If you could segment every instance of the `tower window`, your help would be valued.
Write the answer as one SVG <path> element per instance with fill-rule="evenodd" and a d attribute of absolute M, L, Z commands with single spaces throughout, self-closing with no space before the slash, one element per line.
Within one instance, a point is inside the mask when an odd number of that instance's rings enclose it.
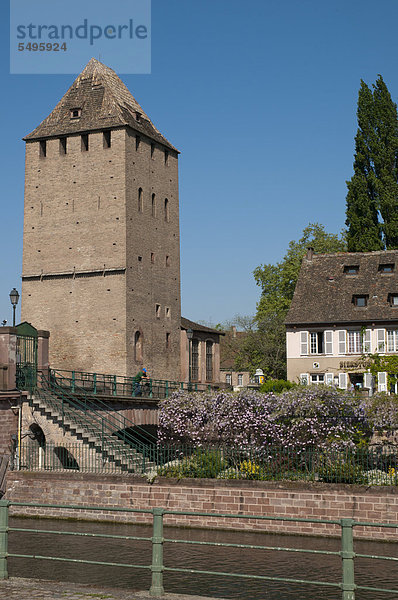
<path fill-rule="evenodd" d="M 166 150 L 165 149 L 164 157 L 164 161 L 166 166 L 168 165 L 169 156 L 169 152 Z"/>
<path fill-rule="evenodd" d="M 390 263 L 388 264 L 379 264 L 378 271 L 381 273 L 393 273 L 394 269 L 394 263 Z"/>
<path fill-rule="evenodd" d="M 111 131 L 104 131 L 103 134 L 103 145 L 104 149 L 110 148 L 111 146 Z"/>
<path fill-rule="evenodd" d="M 39 153 L 40 157 L 46 157 L 46 142 L 45 140 L 41 140 L 39 146 Z"/>
<path fill-rule="evenodd" d="M 166 332 L 166 349 L 170 349 L 170 333 L 168 332 Z"/>
<path fill-rule="evenodd" d="M 156 217 L 156 197 L 154 193 L 152 195 L 152 217 Z"/>
<path fill-rule="evenodd" d="M 70 110 L 70 118 L 73 119 L 79 118 L 81 115 L 81 108 L 74 108 Z"/>
<path fill-rule="evenodd" d="M 134 352 L 135 362 L 142 362 L 143 358 L 143 340 L 140 331 L 136 331 L 134 338 Z"/>
<path fill-rule="evenodd" d="M 67 138 L 65 137 L 63 137 L 59 139 L 59 150 L 61 155 L 63 155 L 67 153 Z"/>
<path fill-rule="evenodd" d="M 136 151 L 138 151 L 140 144 L 141 140 L 140 136 L 137 135 L 136 138 Z"/>
<path fill-rule="evenodd" d="M 161 308 L 160 304 L 156 304 L 155 306 L 155 310 L 156 318 L 159 319 L 160 319 Z"/>
<path fill-rule="evenodd" d="M 154 157 L 155 145 L 154 143 L 151 143 L 151 158 L 153 158 Z"/>
<path fill-rule="evenodd" d="M 88 134 L 85 134 L 81 135 L 81 151 L 83 151 L 84 152 L 89 150 L 89 138 Z"/>
<path fill-rule="evenodd" d="M 151 253 L 151 264 L 154 264 L 155 262 L 155 255 L 152 251 Z"/>
<path fill-rule="evenodd" d="M 138 193 L 138 212 L 143 212 L 143 192 L 142 188 L 139 188 Z"/>
<path fill-rule="evenodd" d="M 170 259 L 169 255 L 166 255 L 166 258 L 165 263 L 166 267 L 169 267 L 170 265 Z"/>
<path fill-rule="evenodd" d="M 165 307 L 165 317 L 166 319 L 170 319 L 170 309 L 169 307 Z"/>
<path fill-rule="evenodd" d="M 166 198 L 164 202 L 164 220 L 167 222 L 169 222 L 169 202 L 167 198 Z"/>

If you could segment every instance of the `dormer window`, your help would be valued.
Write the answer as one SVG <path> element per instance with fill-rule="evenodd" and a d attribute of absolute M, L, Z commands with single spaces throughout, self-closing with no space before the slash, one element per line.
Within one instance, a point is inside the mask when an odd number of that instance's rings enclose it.
<path fill-rule="evenodd" d="M 353 295 L 352 301 L 355 306 L 360 307 L 366 307 L 368 303 L 368 295 Z"/>
<path fill-rule="evenodd" d="M 381 273 L 393 273 L 394 271 L 394 263 L 388 263 L 386 264 L 379 264 L 378 271 Z"/>
<path fill-rule="evenodd" d="M 139 122 L 140 122 L 141 118 L 141 113 L 137 112 L 136 113 L 136 121 Z"/>
<path fill-rule="evenodd" d="M 398 307 L 398 294 L 389 294 L 389 295 L 388 299 L 391 306 L 395 306 Z"/>
<path fill-rule="evenodd" d="M 359 265 L 345 265 L 344 268 L 344 273 L 348 275 L 357 275 L 359 271 Z"/>
<path fill-rule="evenodd" d="M 76 119 L 80 117 L 81 115 L 81 108 L 74 108 L 70 110 L 70 118 L 72 119 Z"/>

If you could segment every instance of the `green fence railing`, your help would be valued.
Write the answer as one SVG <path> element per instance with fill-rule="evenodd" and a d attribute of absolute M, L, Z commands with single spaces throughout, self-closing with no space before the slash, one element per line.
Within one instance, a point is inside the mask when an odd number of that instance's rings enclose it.
<path fill-rule="evenodd" d="M 260 449 L 249 447 L 241 448 L 226 446 L 213 446 L 200 447 L 188 445 L 159 444 L 140 448 L 140 459 L 130 453 L 128 444 L 123 455 L 123 463 L 129 472 L 179 478 L 200 478 L 272 481 L 317 481 L 327 483 L 344 483 L 349 484 L 398 486 L 398 453 L 387 447 L 368 449 L 342 450 L 307 448 L 264 447 Z M 48 444 L 40 446 L 35 441 L 29 440 L 22 443 L 19 450 L 19 464 L 21 470 L 45 470 L 49 471 L 76 470 L 87 472 L 118 472 L 122 470 L 114 461 L 108 460 L 91 446 L 76 443 L 59 446 Z"/>
<path fill-rule="evenodd" d="M 398 562 L 398 558 L 379 555 L 370 555 L 355 553 L 354 544 L 354 530 L 355 526 L 398 529 L 398 524 L 384 523 L 361 522 L 348 518 L 336 520 L 272 517 L 256 515 L 227 514 L 170 510 L 162 508 L 134 509 L 92 506 L 64 505 L 11 502 L 2 500 L 0 504 L 0 579 L 8 578 L 7 558 L 35 559 L 67 562 L 150 570 L 152 575 L 149 593 L 154 597 L 164 596 L 163 574 L 169 572 L 200 574 L 258 580 L 263 582 L 272 581 L 289 584 L 312 585 L 332 588 L 340 590 L 342 600 L 355 600 L 356 590 L 364 590 L 372 592 L 383 592 L 391 594 L 398 594 L 398 589 L 379 588 L 359 585 L 355 583 L 355 558 L 362 558 Z M 176 544 L 190 544 L 247 549 L 339 556 L 341 560 L 341 580 L 332 582 L 281 577 L 273 577 L 262 574 L 255 575 L 217 571 L 210 571 L 164 566 L 164 542 Z M 279 522 L 291 522 L 340 526 L 340 551 L 313 550 L 296 548 L 195 541 L 184 539 L 166 539 L 163 532 L 164 518 L 168 515 L 180 515 L 210 518 L 255 520 Z M 46 534 L 51 535 L 68 535 L 130 540 L 143 540 L 150 541 L 152 545 L 152 562 L 148 565 L 97 561 L 85 559 L 56 557 L 38 554 L 17 554 L 8 552 L 8 534 L 13 532 Z M 9 506 L 76 511 L 76 516 L 81 511 L 105 511 L 115 513 L 145 513 L 152 516 L 152 537 L 123 536 L 80 532 L 58 531 L 11 527 L 8 526 Z M 40 518 L 40 514 L 35 512 L 35 516 Z"/>
<path fill-rule="evenodd" d="M 95 373 L 76 371 L 55 370 L 50 369 L 50 377 L 64 387 L 69 389 L 73 393 L 79 393 L 77 388 L 85 390 L 88 393 L 98 396 L 108 396 L 162 399 L 168 398 L 173 392 L 181 390 L 190 391 L 209 391 L 220 388 L 220 384 L 206 384 L 195 382 L 190 383 L 149 378 L 138 381 L 136 377 L 128 377 L 109 374 Z"/>

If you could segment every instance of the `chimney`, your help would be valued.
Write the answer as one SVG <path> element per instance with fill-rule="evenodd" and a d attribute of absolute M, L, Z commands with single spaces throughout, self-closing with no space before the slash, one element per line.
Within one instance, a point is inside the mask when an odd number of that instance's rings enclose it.
<path fill-rule="evenodd" d="M 236 334 L 237 330 L 236 331 L 236 326 L 232 326 L 231 329 L 232 333 L 232 337 L 235 338 L 236 338 Z"/>
<path fill-rule="evenodd" d="M 312 261 L 314 253 L 314 249 L 312 247 L 308 247 L 307 250 L 306 258 L 308 261 Z"/>

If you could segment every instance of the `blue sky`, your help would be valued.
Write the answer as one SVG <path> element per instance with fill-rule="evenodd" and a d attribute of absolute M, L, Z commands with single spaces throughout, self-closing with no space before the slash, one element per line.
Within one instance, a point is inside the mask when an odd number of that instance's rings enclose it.
<path fill-rule="evenodd" d="M 398 98 L 397 37 L 398 7 L 396 0 L 336 0 L 332 3 L 309 0 L 250 0 L 244 3 L 233 0 L 152 0 L 152 74 L 121 77 L 160 130 L 181 151 L 180 172 L 182 311 L 187 318 L 219 322 L 238 314 L 254 314 L 260 291 L 253 281 L 252 270 L 261 263 L 280 261 L 290 240 L 297 239 L 308 222 L 322 222 L 331 233 L 344 228 L 346 183 L 352 174 L 357 94 L 361 77 L 370 85 L 381 72 L 395 102 Z M 2 140 L 0 145 L 2 174 L 0 254 L 1 258 L 0 319 L 11 320 L 10 289 L 21 286 L 24 169 L 24 144 L 20 139 L 46 117 L 74 79 L 74 75 L 9 75 L 9 17 L 7 3 L 1 3 L 1 28 L 0 45 Z M 112 59 L 104 54 L 100 59 L 113 68 Z"/>

